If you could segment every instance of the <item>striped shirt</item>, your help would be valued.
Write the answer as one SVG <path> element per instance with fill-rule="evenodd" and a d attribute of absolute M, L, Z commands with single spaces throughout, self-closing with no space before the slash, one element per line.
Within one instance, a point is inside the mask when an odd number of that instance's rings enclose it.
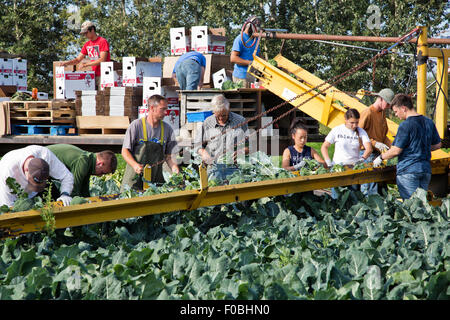
<path fill-rule="evenodd" d="M 202 147 L 205 148 L 209 155 L 214 158 L 219 154 L 223 154 L 236 151 L 235 144 L 242 144 L 247 134 L 248 128 L 247 124 L 243 125 L 232 130 L 228 130 L 246 121 L 246 119 L 240 115 L 232 112 L 230 112 L 227 121 L 224 126 L 219 125 L 214 114 L 205 119 L 202 125 Z"/>

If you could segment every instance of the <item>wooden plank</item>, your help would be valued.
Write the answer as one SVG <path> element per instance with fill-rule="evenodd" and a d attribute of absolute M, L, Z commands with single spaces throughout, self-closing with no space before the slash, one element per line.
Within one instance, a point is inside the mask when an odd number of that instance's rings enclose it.
<path fill-rule="evenodd" d="M 129 125 L 129 116 L 76 116 L 77 127 L 81 129 L 96 129 L 100 128 L 115 129 L 127 129 Z"/>

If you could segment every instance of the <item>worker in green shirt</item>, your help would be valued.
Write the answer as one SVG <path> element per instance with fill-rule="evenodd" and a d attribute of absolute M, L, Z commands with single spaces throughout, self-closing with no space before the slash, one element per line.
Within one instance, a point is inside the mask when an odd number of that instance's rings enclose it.
<path fill-rule="evenodd" d="M 90 197 L 89 187 L 90 177 L 92 175 L 100 176 L 104 174 L 114 173 L 117 166 L 117 159 L 115 154 L 109 150 L 102 151 L 98 153 L 94 153 L 83 150 L 73 145 L 67 144 L 56 144 L 46 147 L 53 152 L 56 156 L 69 170 L 73 174 L 74 180 L 73 188 L 71 196 Z"/>

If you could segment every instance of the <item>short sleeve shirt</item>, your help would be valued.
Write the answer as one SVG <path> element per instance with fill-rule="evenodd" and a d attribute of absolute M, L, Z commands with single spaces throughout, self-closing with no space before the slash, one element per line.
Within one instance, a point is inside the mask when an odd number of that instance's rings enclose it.
<path fill-rule="evenodd" d="M 236 51 L 239 52 L 239 57 L 243 59 L 253 61 L 253 53 L 255 49 L 256 43 L 254 39 L 250 40 L 247 46 L 255 42 L 252 47 L 246 48 L 243 43 L 240 34 L 234 40 L 233 44 L 232 51 Z M 233 76 L 240 79 L 245 79 L 247 74 L 247 70 L 248 66 L 240 65 L 236 63 L 234 66 Z M 245 43 L 250 38 L 248 34 L 244 33 L 243 36 Z M 259 46 L 257 50 L 257 56 L 260 52 Z"/>
<path fill-rule="evenodd" d="M 132 121 L 130 125 L 126 131 L 122 147 L 128 149 L 132 154 L 136 148 L 140 144 L 140 140 L 144 140 L 143 131 L 142 119 L 137 119 Z M 177 143 L 175 138 L 175 134 L 171 126 L 167 122 L 163 121 L 164 127 L 164 134 L 163 151 L 165 155 L 176 153 L 178 150 Z M 156 143 L 160 143 L 161 135 L 161 126 L 154 128 L 147 122 L 147 141 L 152 141 Z"/>
<path fill-rule="evenodd" d="M 110 61 L 110 53 L 109 44 L 105 38 L 99 36 L 95 41 L 90 41 L 90 40 L 85 43 L 81 51 L 82 54 L 89 57 L 90 60 L 96 60 L 100 58 L 100 52 L 108 52 L 107 58 L 106 61 Z M 92 70 L 95 71 L 95 77 L 100 76 L 100 65 L 95 65 L 97 66 L 92 66 Z"/>
<path fill-rule="evenodd" d="M 402 153 L 398 156 L 397 175 L 413 173 L 431 173 L 431 167 L 430 163 L 431 157 L 431 145 L 437 144 L 441 141 L 438 133 L 433 121 L 425 116 L 420 115 L 409 117 L 399 125 L 396 136 L 392 144 L 402 149 Z"/>
<path fill-rule="evenodd" d="M 358 132 L 347 128 L 344 123 L 332 129 L 325 139 L 325 140 L 331 144 L 335 144 L 335 149 L 333 158 L 333 162 L 337 164 L 348 165 L 352 165 L 359 160 L 360 156 L 360 145 L 359 138 L 361 138 L 363 144 L 369 142 L 370 144 L 370 140 L 365 130 L 361 128 L 357 128 Z"/>
<path fill-rule="evenodd" d="M 214 114 L 205 119 L 202 126 L 202 145 L 211 157 L 220 157 L 220 154 L 224 154 L 227 152 L 234 152 L 237 148 L 245 143 L 245 139 L 248 129 L 248 125 L 246 124 L 238 127 L 232 130 L 229 128 L 233 128 L 246 121 L 244 117 L 231 111 L 225 126 L 219 125 Z"/>

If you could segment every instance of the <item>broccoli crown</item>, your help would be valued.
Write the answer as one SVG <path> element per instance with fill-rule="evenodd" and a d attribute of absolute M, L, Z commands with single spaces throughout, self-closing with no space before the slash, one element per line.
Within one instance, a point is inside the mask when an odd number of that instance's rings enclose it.
<path fill-rule="evenodd" d="M 16 200 L 12 209 L 12 212 L 16 212 L 27 211 L 32 209 L 34 205 L 34 201 L 31 199 L 20 199 Z"/>
<path fill-rule="evenodd" d="M 76 196 L 72 198 L 70 205 L 74 205 L 83 204 L 88 202 L 88 200 L 84 198 L 79 196 Z"/>

